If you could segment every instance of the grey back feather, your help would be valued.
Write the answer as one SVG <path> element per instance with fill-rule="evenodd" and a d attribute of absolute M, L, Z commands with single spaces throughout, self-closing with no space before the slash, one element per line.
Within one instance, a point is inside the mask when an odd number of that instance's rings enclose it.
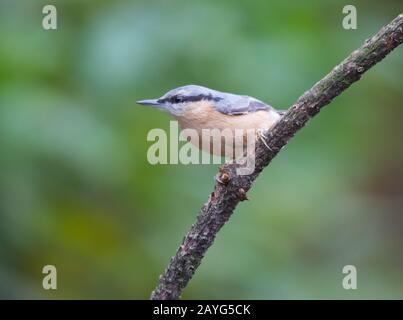
<path fill-rule="evenodd" d="M 261 110 L 268 111 L 272 108 L 268 105 L 254 98 L 247 96 L 241 96 L 227 93 L 223 93 L 224 99 L 217 101 L 213 104 L 215 106 L 216 110 L 222 113 L 230 115 L 239 115 L 254 112 Z"/>

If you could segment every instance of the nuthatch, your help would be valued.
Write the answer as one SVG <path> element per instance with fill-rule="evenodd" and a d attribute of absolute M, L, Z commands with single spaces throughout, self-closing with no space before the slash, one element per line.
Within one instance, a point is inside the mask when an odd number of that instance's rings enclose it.
<path fill-rule="evenodd" d="M 153 107 L 167 112 L 174 116 L 178 121 L 182 129 L 195 129 L 201 138 L 203 129 L 217 129 L 221 131 L 229 129 L 233 132 L 240 129 L 246 132 L 251 129 L 255 131 L 260 138 L 265 142 L 260 133 L 272 127 L 281 117 L 284 112 L 276 110 L 272 107 L 252 97 L 221 92 L 197 85 L 187 85 L 171 90 L 161 97 L 157 99 L 143 100 L 137 101 L 138 104 Z M 199 147 L 211 153 L 222 155 L 226 155 L 222 149 L 215 153 L 210 146 L 207 148 L 201 147 L 200 141 L 191 141 Z"/>

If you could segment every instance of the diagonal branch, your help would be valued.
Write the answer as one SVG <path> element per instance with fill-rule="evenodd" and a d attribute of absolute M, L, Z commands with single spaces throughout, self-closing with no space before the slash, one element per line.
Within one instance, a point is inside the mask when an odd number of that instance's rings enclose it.
<path fill-rule="evenodd" d="M 241 176 L 236 174 L 237 164 L 226 164 L 220 168 L 219 177 L 214 190 L 198 215 L 197 220 L 183 240 L 175 255 L 171 260 L 164 274 L 160 277 L 158 285 L 151 295 L 152 300 L 178 299 L 183 289 L 187 285 L 207 250 L 212 244 L 217 233 L 230 217 L 238 203 L 246 199 L 246 194 L 259 174 L 296 133 L 300 129 L 305 125 L 307 121 L 319 112 L 321 108 L 329 103 L 352 84 L 360 79 L 362 74 L 372 67 L 403 42 L 403 14 L 400 15 L 383 28 L 374 36 L 366 41 L 359 49 L 355 51 L 321 80 L 299 98 L 283 117 L 267 134 L 268 147 L 259 142 L 256 148 L 255 171 L 249 176 Z"/>

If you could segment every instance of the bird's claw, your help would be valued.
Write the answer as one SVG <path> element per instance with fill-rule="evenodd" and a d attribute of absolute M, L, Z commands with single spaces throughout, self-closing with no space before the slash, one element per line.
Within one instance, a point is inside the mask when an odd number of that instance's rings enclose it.
<path fill-rule="evenodd" d="M 258 130 L 257 133 L 257 138 L 265 145 L 268 150 L 272 151 L 272 150 L 269 146 L 266 141 L 267 137 L 264 135 L 264 131 L 262 130 Z"/>

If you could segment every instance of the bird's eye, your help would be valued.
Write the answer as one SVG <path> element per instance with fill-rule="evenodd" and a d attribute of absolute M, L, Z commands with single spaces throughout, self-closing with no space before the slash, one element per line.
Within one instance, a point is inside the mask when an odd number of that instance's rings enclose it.
<path fill-rule="evenodd" d="M 174 96 L 173 98 L 172 96 L 172 103 L 181 103 L 183 101 L 182 97 L 178 96 Z"/>

